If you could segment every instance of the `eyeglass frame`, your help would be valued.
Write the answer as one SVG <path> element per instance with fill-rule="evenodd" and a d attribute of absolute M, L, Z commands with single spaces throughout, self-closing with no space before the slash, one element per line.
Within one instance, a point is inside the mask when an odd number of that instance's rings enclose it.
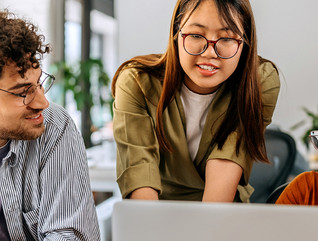
<path fill-rule="evenodd" d="M 44 82 L 49 78 L 53 79 L 51 84 L 48 88 L 44 89 L 44 94 L 46 94 L 50 89 L 54 83 L 55 79 L 55 76 L 47 73 L 42 70 L 41 74 L 40 78 L 41 77 L 43 73 L 47 75 L 46 76 L 41 83 L 35 84 L 37 85 L 31 84 L 25 91 L 26 95 L 18 94 L 14 93 L 7 90 L 3 89 L 0 88 L 0 90 L 13 95 L 19 97 L 23 98 L 23 104 L 25 105 L 29 105 L 34 99 L 36 95 L 36 93 L 33 98 L 30 102 L 26 104 L 25 101 L 28 92 L 30 88 L 32 88 L 34 86 L 37 88 L 39 85 L 41 90 L 42 87 Z"/>
<path fill-rule="evenodd" d="M 311 131 L 309 136 L 312 143 L 314 147 L 314 148 L 318 150 L 318 145 L 316 144 L 315 143 L 312 138 L 316 138 L 318 143 L 318 130 L 314 130 L 312 131 Z"/>
<path fill-rule="evenodd" d="M 223 37 L 216 40 L 209 40 L 204 36 L 200 34 L 194 34 L 190 33 L 188 34 L 182 33 L 181 29 L 180 32 L 181 36 L 183 39 L 183 47 L 186 52 L 191 55 L 196 56 L 203 54 L 208 48 L 209 45 L 212 44 L 213 44 L 213 48 L 216 54 L 219 58 L 225 59 L 229 59 L 234 57 L 237 53 L 240 46 L 243 42 L 243 40 L 242 39 L 228 38 Z M 204 48 L 200 53 L 196 54 L 195 54 L 188 52 L 186 48 L 185 47 L 185 38 L 191 35 L 195 35 L 203 37 L 206 41 L 207 43 Z M 231 39 L 237 41 L 238 45 L 236 52 L 230 57 L 224 57 L 220 56 L 217 50 L 216 45 L 218 41 L 222 40 L 223 39 Z"/>

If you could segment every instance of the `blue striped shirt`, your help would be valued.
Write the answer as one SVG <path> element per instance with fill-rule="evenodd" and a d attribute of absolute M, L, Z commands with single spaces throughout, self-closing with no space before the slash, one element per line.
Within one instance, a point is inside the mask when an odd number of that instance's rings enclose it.
<path fill-rule="evenodd" d="M 100 236 L 94 203 L 89 180 L 86 153 L 82 138 L 71 118 L 63 108 L 51 103 L 49 107 L 43 111 L 45 128 L 44 133 L 36 140 L 22 141 L 12 140 L 9 152 L 3 160 L 3 164 L 0 169 L 0 198 L 11 240 L 88 240 L 95 241 L 100 240 Z"/>

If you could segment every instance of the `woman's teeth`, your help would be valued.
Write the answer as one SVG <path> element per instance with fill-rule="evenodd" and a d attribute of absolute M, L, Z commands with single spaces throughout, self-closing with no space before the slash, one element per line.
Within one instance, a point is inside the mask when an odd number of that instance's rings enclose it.
<path fill-rule="evenodd" d="M 212 67 L 214 66 L 204 65 L 199 65 L 200 68 L 205 70 L 212 71 L 216 69 L 217 68 Z"/>

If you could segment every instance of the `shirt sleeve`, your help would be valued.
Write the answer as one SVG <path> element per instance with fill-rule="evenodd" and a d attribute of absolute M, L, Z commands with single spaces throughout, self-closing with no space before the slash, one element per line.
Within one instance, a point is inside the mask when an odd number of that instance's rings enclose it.
<path fill-rule="evenodd" d="M 147 73 L 140 73 L 135 69 L 131 68 L 122 71 L 117 80 L 116 85 L 116 94 L 114 104 L 114 116 L 113 123 L 114 135 L 117 146 L 117 179 L 123 198 L 125 198 L 134 190 L 141 187 L 151 187 L 161 193 L 161 181 L 159 167 L 159 146 L 156 138 L 154 120 L 150 113 L 147 102 L 139 83 L 149 77 Z"/>
<path fill-rule="evenodd" d="M 45 143 L 47 149 L 46 154 L 43 158 L 43 165 L 40 171 L 40 189 L 42 193 L 38 213 L 39 211 L 38 233 L 46 240 L 84 240 L 91 241 L 100 240 L 98 224 L 94 202 L 90 186 L 85 147 L 81 136 L 72 120 L 69 118 L 67 123 L 62 128 L 52 128 L 49 123 L 47 127 Z"/>
<path fill-rule="evenodd" d="M 274 68 L 273 64 L 270 62 L 265 62 L 260 66 L 259 70 L 261 78 L 262 97 L 263 101 L 263 116 L 264 122 L 266 126 L 270 124 L 272 120 L 273 113 L 275 109 L 280 89 L 280 81 L 278 73 L 276 68 Z"/>

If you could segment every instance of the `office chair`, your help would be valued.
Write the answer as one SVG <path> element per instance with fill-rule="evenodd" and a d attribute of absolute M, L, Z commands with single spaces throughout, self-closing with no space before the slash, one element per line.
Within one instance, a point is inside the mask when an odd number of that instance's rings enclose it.
<path fill-rule="evenodd" d="M 280 195 L 284 190 L 289 183 L 288 181 L 287 183 L 285 183 L 276 188 L 268 197 L 266 201 L 266 203 L 273 204 L 275 204 L 276 201 Z"/>
<path fill-rule="evenodd" d="M 255 190 L 250 199 L 251 203 L 266 203 L 267 199 L 272 192 L 278 187 L 286 183 L 289 175 L 292 171 L 295 162 L 296 154 L 296 145 L 294 139 L 289 135 L 279 130 L 273 129 L 266 129 L 265 134 L 265 143 L 268 157 L 272 164 L 268 164 L 257 162 L 255 162 L 253 166 L 250 178 L 250 183 L 254 188 Z"/>

